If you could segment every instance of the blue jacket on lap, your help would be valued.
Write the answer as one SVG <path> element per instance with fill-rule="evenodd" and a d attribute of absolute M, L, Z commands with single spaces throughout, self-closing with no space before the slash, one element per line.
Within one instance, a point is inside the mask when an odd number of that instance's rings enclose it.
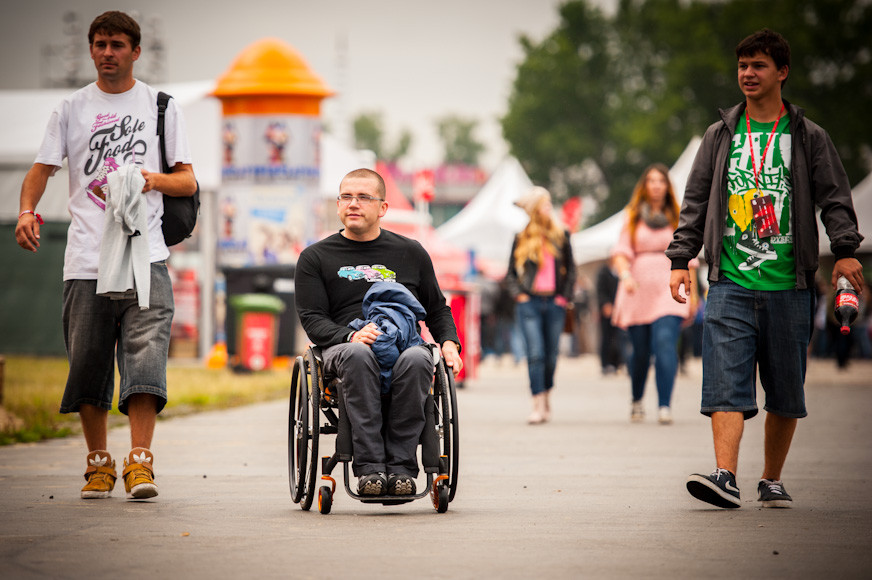
<path fill-rule="evenodd" d="M 426 311 L 412 293 L 404 285 L 394 282 L 377 282 L 367 291 L 362 304 L 363 319 L 358 318 L 349 323 L 349 327 L 358 331 L 372 321 L 382 333 L 371 346 L 381 369 L 381 393 L 386 394 L 390 391 L 391 375 L 393 367 L 402 352 L 408 348 L 426 344 L 418 332 L 418 321 L 425 319 Z"/>

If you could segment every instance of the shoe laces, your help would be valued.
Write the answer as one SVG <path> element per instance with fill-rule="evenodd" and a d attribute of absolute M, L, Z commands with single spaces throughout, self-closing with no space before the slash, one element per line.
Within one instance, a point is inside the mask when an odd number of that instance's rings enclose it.
<path fill-rule="evenodd" d="M 731 474 L 730 474 L 729 470 L 728 470 L 721 468 L 716 468 L 712 473 L 711 475 L 717 480 L 719 480 L 722 474 L 723 475 L 729 478 Z"/>
<path fill-rule="evenodd" d="M 777 481 L 763 479 L 765 480 L 761 480 L 768 488 L 770 492 L 780 495 L 784 495 L 785 492 L 783 486 L 783 482 L 779 480 Z"/>
<path fill-rule="evenodd" d="M 111 478 L 110 474 L 103 472 L 96 472 L 92 473 L 88 481 L 89 485 L 94 485 L 100 482 L 106 483 L 107 485 L 111 485 L 114 478 Z"/>

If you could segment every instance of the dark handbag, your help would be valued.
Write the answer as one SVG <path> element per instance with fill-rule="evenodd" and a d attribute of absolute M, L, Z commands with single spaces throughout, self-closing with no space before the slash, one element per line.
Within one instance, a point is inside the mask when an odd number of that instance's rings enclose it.
<path fill-rule="evenodd" d="M 200 205 L 200 188 L 197 182 L 197 189 L 193 196 L 185 197 L 175 197 L 164 194 L 163 199 L 164 210 L 162 220 L 162 230 L 166 245 L 170 247 L 179 243 L 190 236 L 196 224 Z M 171 95 L 159 91 L 157 101 L 158 112 L 157 133 L 159 137 L 162 173 L 172 173 L 167 161 L 165 141 L 165 112 Z"/>

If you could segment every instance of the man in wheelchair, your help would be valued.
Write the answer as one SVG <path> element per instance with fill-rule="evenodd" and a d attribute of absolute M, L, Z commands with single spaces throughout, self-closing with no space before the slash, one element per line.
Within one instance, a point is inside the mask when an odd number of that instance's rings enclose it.
<path fill-rule="evenodd" d="M 324 371 L 340 378 L 345 407 L 351 428 L 353 450 L 352 469 L 358 480 L 358 493 L 367 496 L 416 494 L 415 481 L 419 470 L 416 453 L 418 442 L 425 425 L 425 402 L 433 374 L 432 352 L 427 345 L 413 346 L 403 351 L 392 368 L 389 391 L 383 395 L 380 366 L 372 347 L 382 332 L 371 322 L 356 331 L 348 325 L 362 316 L 362 304 L 369 288 L 376 282 L 391 282 L 403 285 L 424 308 L 427 327 L 441 348 L 442 355 L 455 376 L 461 370 L 460 345 L 452 315 L 436 279 L 431 259 L 419 242 L 380 228 L 380 221 L 387 211 L 385 183 L 379 174 L 368 169 L 357 169 L 343 177 L 337 202 L 337 212 L 344 229 L 308 247 L 301 254 L 295 270 L 295 302 L 300 321 L 310 340 L 323 349 Z M 383 415 L 382 405 L 387 404 L 387 413 Z"/>

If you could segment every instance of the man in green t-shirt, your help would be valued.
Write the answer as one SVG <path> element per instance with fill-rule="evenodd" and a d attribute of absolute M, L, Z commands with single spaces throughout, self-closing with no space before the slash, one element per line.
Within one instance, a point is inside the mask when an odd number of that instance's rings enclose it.
<path fill-rule="evenodd" d="M 765 397 L 764 469 L 758 484 L 758 499 L 764 507 L 791 507 L 792 501 L 780 478 L 798 420 L 805 416 L 804 383 L 807 347 L 812 329 L 815 297 L 813 279 L 818 266 L 818 236 L 815 206 L 819 207 L 835 259 L 832 284 L 842 275 L 860 292 L 862 287 L 862 266 L 853 255 L 863 238 L 859 233 L 848 180 L 828 133 L 804 116 L 804 111 L 782 99 L 782 89 L 790 71 L 790 48 L 784 37 L 765 28 L 744 39 L 736 48 L 739 87 L 745 97 L 744 102 L 721 113 L 721 120 L 707 129 L 689 176 L 679 223 L 666 255 L 673 261 L 670 287 L 674 299 L 684 303 L 691 283 L 687 265 L 704 244 L 710 286 L 704 316 L 702 413 L 711 418 L 717 468 L 710 475 L 694 474 L 687 479 L 687 490 L 696 498 L 719 507 L 736 508 L 741 506 L 736 476 L 744 420 L 757 415 L 755 378 L 758 370 Z"/>

